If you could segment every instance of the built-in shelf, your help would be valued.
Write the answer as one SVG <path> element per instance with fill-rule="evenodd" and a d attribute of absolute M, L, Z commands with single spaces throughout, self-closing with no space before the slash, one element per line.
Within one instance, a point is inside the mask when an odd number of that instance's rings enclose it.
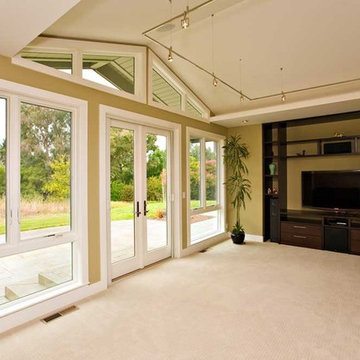
<path fill-rule="evenodd" d="M 292 155 L 286 156 L 287 159 L 292 158 L 290 159 L 304 158 L 321 157 L 339 156 L 345 156 L 360 155 L 360 152 L 354 152 L 350 153 L 346 153 L 328 154 L 320 154 L 302 155 Z"/>
<path fill-rule="evenodd" d="M 271 194 L 273 193 L 269 194 L 266 193 L 265 196 L 266 197 L 278 198 L 279 196 L 279 194 Z"/>
<path fill-rule="evenodd" d="M 306 139 L 300 140 L 302 139 L 296 140 L 292 140 L 286 141 L 286 143 L 287 145 L 294 144 L 309 143 L 320 142 L 335 142 L 345 140 L 355 140 L 359 138 L 360 138 L 360 135 L 354 135 L 350 136 L 333 137 L 321 138 Z"/>
<path fill-rule="evenodd" d="M 264 144 L 267 145 L 278 145 L 278 141 L 265 141 Z"/>
<path fill-rule="evenodd" d="M 274 178 L 272 177 L 278 177 L 278 174 L 271 175 L 269 174 L 265 174 L 265 178 L 266 177 Z"/>
<path fill-rule="evenodd" d="M 280 157 L 277 155 L 272 155 L 270 156 L 264 156 L 264 159 L 272 159 L 276 160 Z"/>

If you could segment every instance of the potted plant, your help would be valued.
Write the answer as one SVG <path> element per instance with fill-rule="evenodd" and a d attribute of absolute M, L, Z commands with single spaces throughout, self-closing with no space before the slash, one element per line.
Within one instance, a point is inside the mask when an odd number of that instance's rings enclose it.
<path fill-rule="evenodd" d="M 246 199 L 251 199 L 251 181 L 245 177 L 248 173 L 248 169 L 244 161 L 249 157 L 249 152 L 247 144 L 241 142 L 241 135 L 232 135 L 225 139 L 225 145 L 223 146 L 224 152 L 224 162 L 230 174 L 226 179 L 225 184 L 232 199 L 231 204 L 236 212 L 236 221 L 231 232 L 231 238 L 235 244 L 243 244 L 245 237 L 245 231 L 240 221 L 240 212 L 241 208 L 246 209 Z"/>

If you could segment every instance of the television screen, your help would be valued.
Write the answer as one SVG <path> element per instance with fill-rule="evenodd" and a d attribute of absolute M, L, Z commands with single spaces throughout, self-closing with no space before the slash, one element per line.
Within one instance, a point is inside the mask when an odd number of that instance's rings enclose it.
<path fill-rule="evenodd" d="M 358 171 L 308 171 L 302 172 L 302 205 L 305 207 L 311 207 L 331 209 L 360 209 L 360 170 Z"/>

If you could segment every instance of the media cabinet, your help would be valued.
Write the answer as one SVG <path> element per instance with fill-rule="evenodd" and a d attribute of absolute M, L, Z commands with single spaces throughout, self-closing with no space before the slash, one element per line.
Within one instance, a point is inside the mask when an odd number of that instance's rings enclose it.
<path fill-rule="evenodd" d="M 281 229 L 280 243 L 282 244 L 341 252 L 360 255 L 360 214 L 356 213 L 342 213 L 306 211 L 288 210 L 281 213 L 280 219 Z"/>
<path fill-rule="evenodd" d="M 263 134 L 263 227 L 264 241 L 268 240 L 282 244 L 329 250 L 360 255 L 360 209 L 348 214 L 307 210 L 293 210 L 288 208 L 288 187 L 292 185 L 288 181 L 288 161 L 296 161 L 307 158 L 329 159 L 334 156 L 341 156 L 345 159 L 360 155 L 360 125 L 358 135 L 331 137 L 327 136 L 306 138 L 287 139 L 287 130 L 292 127 L 329 123 L 335 123 L 334 134 L 336 130 L 336 122 L 350 120 L 356 120 L 360 122 L 360 111 L 346 113 L 262 124 Z M 324 146 L 328 143 L 331 147 L 339 142 L 351 142 L 352 146 L 349 153 L 344 154 L 327 152 Z M 313 152 L 304 151 L 299 153 L 296 146 L 313 148 Z M 271 173 L 269 166 L 274 163 L 277 171 Z M 357 169 L 360 169 L 360 159 Z"/>

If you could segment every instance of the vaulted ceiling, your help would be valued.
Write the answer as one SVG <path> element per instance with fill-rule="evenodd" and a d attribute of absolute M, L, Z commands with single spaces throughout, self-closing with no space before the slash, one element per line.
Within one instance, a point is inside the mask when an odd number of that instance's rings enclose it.
<path fill-rule="evenodd" d="M 213 120 L 228 126 L 239 125 L 243 119 L 257 122 L 346 111 L 358 110 L 360 106 L 360 81 L 341 83 L 348 80 L 360 78 L 360 28 L 359 24 L 360 2 L 356 0 L 218 0 L 190 15 L 191 24 L 188 30 L 175 29 L 172 33 L 172 45 L 175 50 L 216 75 L 237 89 L 241 88 L 249 97 L 254 98 L 306 88 L 314 88 L 302 92 L 288 93 L 286 103 L 282 105 L 279 96 L 240 103 L 238 94 L 221 84 L 216 87 L 212 86 L 212 78 L 185 61 L 175 56 L 170 68 L 204 101 L 216 116 Z M 170 18 L 169 0 L 143 0 L 129 1 L 107 0 L 82 0 L 42 33 L 45 35 L 148 45 L 166 62 L 167 50 L 143 37 L 144 31 Z M 190 9 L 206 0 L 173 0 L 173 16 L 182 13 L 189 2 Z M 153 31 L 152 36 L 170 46 L 170 32 Z M 211 16 L 214 12 L 214 61 L 212 57 Z M 242 57 L 242 80 L 240 85 L 239 61 Z M 316 88 L 320 85 L 339 83 L 325 88 Z M 284 67 L 282 81 L 279 67 Z"/>

